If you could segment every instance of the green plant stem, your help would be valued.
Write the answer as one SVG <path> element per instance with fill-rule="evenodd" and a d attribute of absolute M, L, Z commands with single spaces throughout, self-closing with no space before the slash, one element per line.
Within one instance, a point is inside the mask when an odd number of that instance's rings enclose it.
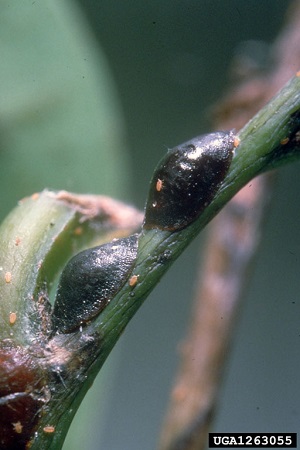
<path fill-rule="evenodd" d="M 101 349 L 94 355 L 93 372 L 97 373 L 103 363 L 126 326 L 148 295 L 171 265 L 191 241 L 234 195 L 253 178 L 261 173 L 290 162 L 300 157 L 300 149 L 297 134 L 299 127 L 300 95 L 300 77 L 294 77 L 279 93 L 276 97 L 261 110 L 241 131 L 238 135 L 240 142 L 229 171 L 217 195 L 198 220 L 183 230 L 176 232 L 172 232 L 157 230 L 143 230 L 139 238 L 138 256 L 132 274 L 139 276 L 136 286 L 131 287 L 127 282 L 96 320 L 88 327 L 91 334 L 98 332 L 101 336 Z M 84 394 L 86 390 L 83 386 L 80 396 Z M 288 137 L 289 143 L 284 142 Z"/>
<path fill-rule="evenodd" d="M 238 135 L 240 142 L 228 173 L 216 197 L 197 220 L 185 229 L 175 232 L 156 230 L 145 230 L 140 234 L 138 256 L 133 273 L 139 276 L 138 283 L 133 289 L 128 286 L 124 286 L 111 303 L 104 311 L 99 318 L 99 325 L 95 322 L 93 326 L 98 326 L 112 337 L 118 328 L 123 328 L 168 268 L 190 242 L 234 195 L 253 178 L 261 173 L 300 158 L 300 136 L 298 139 L 297 133 L 300 128 L 300 76 L 293 78 L 278 94 L 275 98 L 262 109 L 241 131 Z M 287 138 L 291 139 L 288 143 L 280 144 Z"/>
<path fill-rule="evenodd" d="M 197 220 L 186 228 L 176 232 L 162 231 L 158 229 L 148 230 L 143 229 L 139 236 L 137 257 L 131 275 L 137 275 L 137 282 L 132 284 L 127 281 L 102 312 L 82 329 L 73 333 L 56 335 L 48 340 L 46 347 L 29 349 L 43 373 L 52 397 L 47 401 L 32 439 L 31 449 L 57 449 L 61 447 L 71 421 L 81 401 L 100 368 L 128 323 L 151 291 L 170 266 L 192 240 L 231 198 L 254 177 L 263 172 L 292 161 L 300 157 L 300 148 L 298 135 L 300 110 L 300 77 L 296 76 L 280 91 L 278 95 L 249 122 L 239 134 L 240 144 L 237 148 L 229 171 L 216 196 Z M 41 259 L 45 262 L 53 250 L 53 246 L 45 247 L 45 243 L 53 241 L 53 226 L 46 208 L 41 206 L 40 213 L 47 218 L 44 225 L 39 221 L 36 232 L 27 234 L 27 257 L 18 255 L 18 271 L 20 275 L 14 297 L 22 315 L 24 311 L 24 298 L 28 298 L 28 292 L 34 296 L 41 288 L 40 274 L 47 279 L 46 266 L 44 274 L 38 270 L 33 279 L 29 276 L 33 263 L 40 269 L 36 256 L 36 249 L 43 248 Z M 3 266 L 7 263 L 7 258 L 13 263 L 16 259 L 16 246 L 6 247 L 6 241 L 12 242 L 18 235 L 18 213 L 13 214 L 13 224 L 7 220 L 1 227 L 2 236 Z M 78 223 L 78 216 L 68 217 L 68 210 L 57 211 L 54 223 L 59 223 L 60 213 L 65 222 Z M 25 338 L 19 327 L 18 344 L 30 345 L 32 337 Z M 60 231 L 56 230 L 55 241 L 68 239 L 65 233 L 66 227 L 62 227 Z M 1 313 L 7 316 L 10 306 L 6 296 Z M 55 433 L 44 433 L 45 426 L 55 425 Z M 53 209 L 62 204 L 57 200 L 53 199 Z M 6 289 L 10 283 L 2 283 L 1 288 Z M 26 214 L 28 219 L 32 213 L 29 208 Z M 35 212 L 39 215 L 39 208 L 32 206 Z M 22 298 L 17 300 L 18 293 L 22 293 Z"/>

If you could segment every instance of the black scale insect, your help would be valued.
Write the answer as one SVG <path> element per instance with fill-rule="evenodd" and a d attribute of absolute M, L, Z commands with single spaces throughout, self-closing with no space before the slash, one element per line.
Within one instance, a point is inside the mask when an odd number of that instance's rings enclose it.
<path fill-rule="evenodd" d="M 57 291 L 57 294 L 52 315 L 52 322 L 54 330 L 60 333 L 68 333 L 74 331 L 100 313 L 106 307 L 110 300 L 123 285 L 128 278 L 137 254 L 138 235 L 134 234 L 129 237 L 121 239 L 116 239 L 106 244 L 93 248 L 85 250 L 71 258 L 65 267 L 62 273 Z"/>
<path fill-rule="evenodd" d="M 228 171 L 233 155 L 234 148 L 238 145 L 233 132 L 217 132 L 200 136 L 169 151 L 157 166 L 150 184 L 149 196 L 146 205 L 143 229 L 159 229 L 174 232 L 185 228 L 198 218 L 205 208 L 213 199 Z M 83 251 L 72 258 L 67 264 L 62 273 L 58 288 L 52 316 L 53 331 L 59 333 L 69 333 L 75 331 L 101 312 L 129 278 L 137 256 L 138 242 L 138 234 L 126 238 L 115 240 L 107 244 Z"/>
<path fill-rule="evenodd" d="M 216 132 L 198 137 L 170 150 L 160 162 L 155 171 L 151 182 L 148 200 L 146 205 L 144 227 L 148 229 L 157 228 L 164 230 L 175 231 L 182 229 L 198 218 L 205 208 L 213 199 L 229 168 L 232 159 L 235 141 L 233 132 Z"/>

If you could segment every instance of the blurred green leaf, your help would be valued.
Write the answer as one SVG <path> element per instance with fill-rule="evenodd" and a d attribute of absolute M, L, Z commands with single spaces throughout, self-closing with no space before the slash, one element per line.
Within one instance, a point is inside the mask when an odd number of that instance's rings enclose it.
<path fill-rule="evenodd" d="M 0 52 L 1 56 L 0 79 L 0 187 L 2 192 L 1 213 L 3 217 L 19 198 L 45 188 L 58 189 L 80 192 L 104 193 L 118 197 L 124 193 L 125 180 L 130 178 L 126 174 L 128 167 L 124 142 L 122 120 L 111 77 L 104 55 L 89 31 L 81 13 L 74 2 L 46 0 L 42 2 L 13 0 L 2 2 L 0 21 Z"/>
<path fill-rule="evenodd" d="M 127 152 L 124 143 L 123 121 L 110 72 L 103 52 L 92 36 L 77 4 L 71 1 L 46 0 L 42 2 L 25 0 L 21 2 L 4 0 L 1 5 L 0 26 L 0 52 L 1 58 L 0 77 L 0 188 L 2 192 L 0 218 L 4 217 L 19 199 L 46 188 L 106 194 L 120 198 L 126 198 L 128 174 Z M 103 410 L 103 397 L 98 388 L 89 394 L 99 402 L 100 395 Z M 70 434 L 75 441 L 81 433 L 79 427 L 71 427 Z M 83 425 L 88 421 L 80 409 L 77 420 Z M 98 427 L 102 419 L 88 406 L 91 415 L 97 415 Z M 66 440 L 65 448 L 69 447 Z M 87 408 L 85 401 L 83 407 Z"/>

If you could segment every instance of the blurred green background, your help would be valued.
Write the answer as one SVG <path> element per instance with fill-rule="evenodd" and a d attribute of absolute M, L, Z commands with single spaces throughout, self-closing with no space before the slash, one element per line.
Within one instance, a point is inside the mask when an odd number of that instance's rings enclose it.
<path fill-rule="evenodd" d="M 219 0 L 126 1 L 92 0 L 70 1 L 5 1 L 0 15 L 0 81 L 0 153 L 1 219 L 15 205 L 18 199 L 44 187 L 77 191 L 109 194 L 143 208 L 152 171 L 165 150 L 210 129 L 208 110 L 226 89 L 230 64 L 244 41 L 260 41 L 262 50 L 276 38 L 289 2 L 285 0 Z M 300 336 L 299 260 L 300 256 L 299 209 L 299 163 L 281 169 L 257 263 L 241 313 L 227 367 L 214 432 L 300 432 L 299 356 Z M 148 299 L 127 329 L 86 399 L 69 433 L 64 449 L 109 450 L 153 450 L 156 444 L 178 360 L 177 347 L 186 330 L 203 237 L 199 237 L 176 263 Z"/>

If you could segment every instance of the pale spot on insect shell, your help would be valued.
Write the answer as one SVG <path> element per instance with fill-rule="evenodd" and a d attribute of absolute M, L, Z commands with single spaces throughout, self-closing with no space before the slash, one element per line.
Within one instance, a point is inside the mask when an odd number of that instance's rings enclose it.
<path fill-rule="evenodd" d="M 152 207 L 155 208 L 157 206 L 157 202 L 156 201 L 152 203 Z"/>
<path fill-rule="evenodd" d="M 12 277 L 12 276 L 11 272 L 6 272 L 4 278 L 5 276 L 5 282 L 7 283 L 11 283 Z"/>
<path fill-rule="evenodd" d="M 157 182 L 156 183 L 156 189 L 159 193 L 162 189 L 163 187 L 163 182 L 162 180 L 158 178 Z"/>
<path fill-rule="evenodd" d="M 55 427 L 53 426 L 45 426 L 43 429 L 44 432 L 47 433 L 53 433 L 55 431 Z"/>
<path fill-rule="evenodd" d="M 23 426 L 19 420 L 18 422 L 14 423 L 12 423 L 14 431 L 19 434 L 21 434 L 23 429 Z"/>
<path fill-rule="evenodd" d="M 12 326 L 16 321 L 17 319 L 17 314 L 15 312 L 11 312 L 9 315 L 9 322 Z"/>
<path fill-rule="evenodd" d="M 132 275 L 130 279 L 129 280 L 129 284 L 132 288 L 133 287 L 137 284 L 138 280 L 138 275 Z"/>
<path fill-rule="evenodd" d="M 234 138 L 233 144 L 234 148 L 237 148 L 240 144 L 240 140 L 236 135 Z"/>
<path fill-rule="evenodd" d="M 195 160 L 195 161 L 200 158 L 204 151 L 204 149 L 200 147 L 196 147 L 193 145 L 191 145 L 189 149 L 189 151 L 186 155 L 186 157 L 190 160 Z M 190 167 L 186 164 L 183 164 L 182 162 L 181 166 L 183 169 L 187 169 Z"/>

